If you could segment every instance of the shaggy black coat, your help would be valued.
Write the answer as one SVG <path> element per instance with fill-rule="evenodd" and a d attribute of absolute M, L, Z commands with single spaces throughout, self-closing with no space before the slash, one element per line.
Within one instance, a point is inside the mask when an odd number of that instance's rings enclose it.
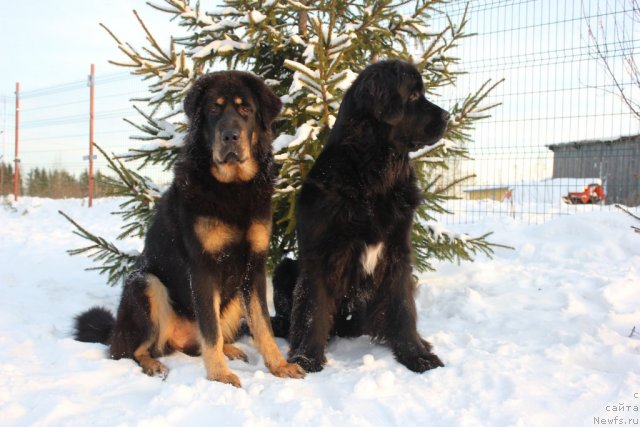
<path fill-rule="evenodd" d="M 94 308 L 76 318 L 76 339 L 84 341 L 97 341 L 109 344 L 111 358 L 134 358 L 147 374 L 165 376 L 169 371 L 156 357 L 178 350 L 191 354 L 202 354 L 208 378 L 239 386 L 239 379 L 227 367 L 224 357 L 246 359 L 246 354 L 232 345 L 242 316 L 246 317 L 256 345 L 271 372 L 279 376 L 301 377 L 304 373 L 299 366 L 286 363 L 275 344 L 267 310 L 265 264 L 271 226 L 271 199 L 275 174 L 272 160 L 271 125 L 281 108 L 281 102 L 261 80 L 249 73 L 232 71 L 213 73 L 200 78 L 189 91 L 184 102 L 184 110 L 189 120 L 189 132 L 176 166 L 174 182 L 160 200 L 146 236 L 144 249 L 133 271 L 126 280 L 116 318 L 102 308 Z"/>
<path fill-rule="evenodd" d="M 327 340 L 332 335 L 356 337 L 365 334 L 388 345 L 398 361 L 413 371 L 420 372 L 444 365 L 431 350 L 431 345 L 419 336 L 416 328 L 415 285 L 412 275 L 411 229 L 414 213 L 423 197 L 408 153 L 439 141 L 446 130 L 449 114 L 425 98 L 422 78 L 413 65 L 399 61 L 382 61 L 368 67 L 359 75 L 345 95 L 337 119 L 327 143 L 305 180 L 299 197 L 297 211 L 297 230 L 299 261 L 285 259 L 274 273 L 274 299 L 276 314 L 272 321 L 277 336 L 287 336 L 290 343 L 289 361 L 298 363 L 308 372 L 321 370 L 326 361 L 324 353 Z"/>

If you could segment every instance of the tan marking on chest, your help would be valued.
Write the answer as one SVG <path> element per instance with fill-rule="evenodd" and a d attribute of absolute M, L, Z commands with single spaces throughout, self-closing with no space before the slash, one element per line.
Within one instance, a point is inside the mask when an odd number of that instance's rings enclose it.
<path fill-rule="evenodd" d="M 374 245 L 366 245 L 364 250 L 361 256 L 361 263 L 366 274 L 373 275 L 379 260 L 384 250 L 384 246 L 383 242 L 379 242 L 378 244 Z"/>
<path fill-rule="evenodd" d="M 195 220 L 194 229 L 197 237 L 205 251 L 212 253 L 218 253 L 227 246 L 240 240 L 242 236 L 241 231 L 237 228 L 227 224 L 215 218 L 199 217 Z"/>
<path fill-rule="evenodd" d="M 247 235 L 247 239 L 250 245 L 252 252 L 259 253 L 266 252 L 268 249 L 271 231 L 271 221 L 261 221 L 252 223 L 248 230 Z"/>

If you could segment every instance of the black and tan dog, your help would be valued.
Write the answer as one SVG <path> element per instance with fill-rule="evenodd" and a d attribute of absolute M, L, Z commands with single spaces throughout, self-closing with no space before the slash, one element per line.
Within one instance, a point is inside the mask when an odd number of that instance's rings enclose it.
<path fill-rule="evenodd" d="M 189 132 L 182 152 L 176 164 L 174 182 L 160 200 L 146 237 L 144 250 L 136 264 L 136 269 L 126 279 L 116 319 L 105 309 L 96 307 L 76 317 L 76 340 L 109 344 L 112 359 L 133 358 L 147 374 L 166 376 L 168 368 L 155 358 L 176 350 L 191 354 L 202 354 L 208 379 L 240 386 L 239 378 L 229 370 L 225 358 L 246 360 L 247 356 L 233 344 L 242 316 L 246 317 L 255 345 L 264 358 L 266 366 L 275 376 L 300 378 L 305 375 L 300 366 L 286 362 L 274 341 L 266 301 L 265 263 L 271 228 L 271 200 L 274 176 L 271 142 L 271 125 L 281 108 L 281 102 L 262 81 L 249 73 L 232 71 L 208 74 L 196 81 L 185 98 L 184 109 L 189 119 Z"/>
<path fill-rule="evenodd" d="M 412 276 L 411 230 L 414 213 L 423 197 L 408 153 L 422 147 L 436 143 L 446 131 L 449 114 L 425 98 L 422 77 L 413 65 L 398 61 L 384 61 L 369 66 L 359 75 L 345 95 L 334 127 L 326 145 L 303 183 L 297 209 L 297 232 L 300 261 L 284 260 L 274 273 L 274 299 L 276 314 L 272 321 L 277 336 L 288 336 L 291 347 L 288 360 L 300 364 L 306 371 L 320 371 L 325 363 L 325 346 L 330 335 L 355 336 L 366 334 L 390 346 L 397 360 L 413 371 L 420 372 L 444 365 L 431 350 L 431 345 L 421 338 L 416 328 L 415 285 Z"/>

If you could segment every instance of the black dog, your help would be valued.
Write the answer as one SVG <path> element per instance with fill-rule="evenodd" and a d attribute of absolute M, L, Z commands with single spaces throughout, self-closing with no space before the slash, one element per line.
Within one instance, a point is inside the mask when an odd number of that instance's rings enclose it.
<path fill-rule="evenodd" d="M 103 308 L 94 308 L 76 318 L 76 340 L 109 343 L 111 358 L 133 358 L 147 374 L 165 376 L 169 371 L 156 357 L 177 350 L 192 354 L 202 354 L 208 378 L 240 387 L 239 378 L 228 369 L 224 356 L 246 360 L 247 356 L 233 345 L 243 314 L 247 320 L 255 343 L 270 371 L 276 376 L 300 378 L 305 373 L 298 365 L 285 362 L 274 340 L 266 302 L 265 263 L 271 228 L 271 202 L 274 174 L 271 143 L 271 124 L 281 109 L 281 102 L 262 81 L 249 73 L 232 71 L 214 73 L 201 77 L 189 91 L 184 102 L 184 110 L 189 119 L 189 131 L 184 148 L 176 165 L 174 182 L 160 200 L 146 237 L 144 250 L 137 262 L 136 270 L 126 279 L 116 319 Z"/>
<path fill-rule="evenodd" d="M 420 372 L 444 365 L 431 350 L 431 345 L 419 336 L 416 328 L 415 285 L 412 277 L 410 237 L 414 213 L 422 198 L 409 152 L 436 143 L 446 130 L 450 114 L 425 99 L 422 77 L 413 65 L 399 61 L 382 61 L 367 67 L 359 76 L 345 95 L 335 124 L 327 143 L 305 180 L 299 197 L 297 212 L 298 262 L 286 259 L 278 266 L 274 275 L 274 299 L 276 314 L 272 321 L 277 336 L 288 336 L 290 343 L 289 361 L 297 363 L 309 372 L 321 370 L 326 361 L 324 353 L 328 337 L 368 335 L 389 345 L 398 361 L 411 370 Z"/>

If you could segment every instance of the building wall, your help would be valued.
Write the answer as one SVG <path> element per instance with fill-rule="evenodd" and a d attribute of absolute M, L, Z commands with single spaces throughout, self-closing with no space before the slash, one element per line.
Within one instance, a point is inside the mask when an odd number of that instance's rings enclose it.
<path fill-rule="evenodd" d="M 600 177 L 604 180 L 607 204 L 619 203 L 631 206 L 640 205 L 640 136 L 615 141 L 593 142 L 555 145 L 549 147 L 554 153 L 553 178 L 577 178 Z"/>
<path fill-rule="evenodd" d="M 497 188 L 483 189 L 471 190 L 467 190 L 467 199 L 472 200 L 491 200 L 502 201 L 505 197 L 507 193 L 510 189 L 510 187 L 501 187 Z"/>

